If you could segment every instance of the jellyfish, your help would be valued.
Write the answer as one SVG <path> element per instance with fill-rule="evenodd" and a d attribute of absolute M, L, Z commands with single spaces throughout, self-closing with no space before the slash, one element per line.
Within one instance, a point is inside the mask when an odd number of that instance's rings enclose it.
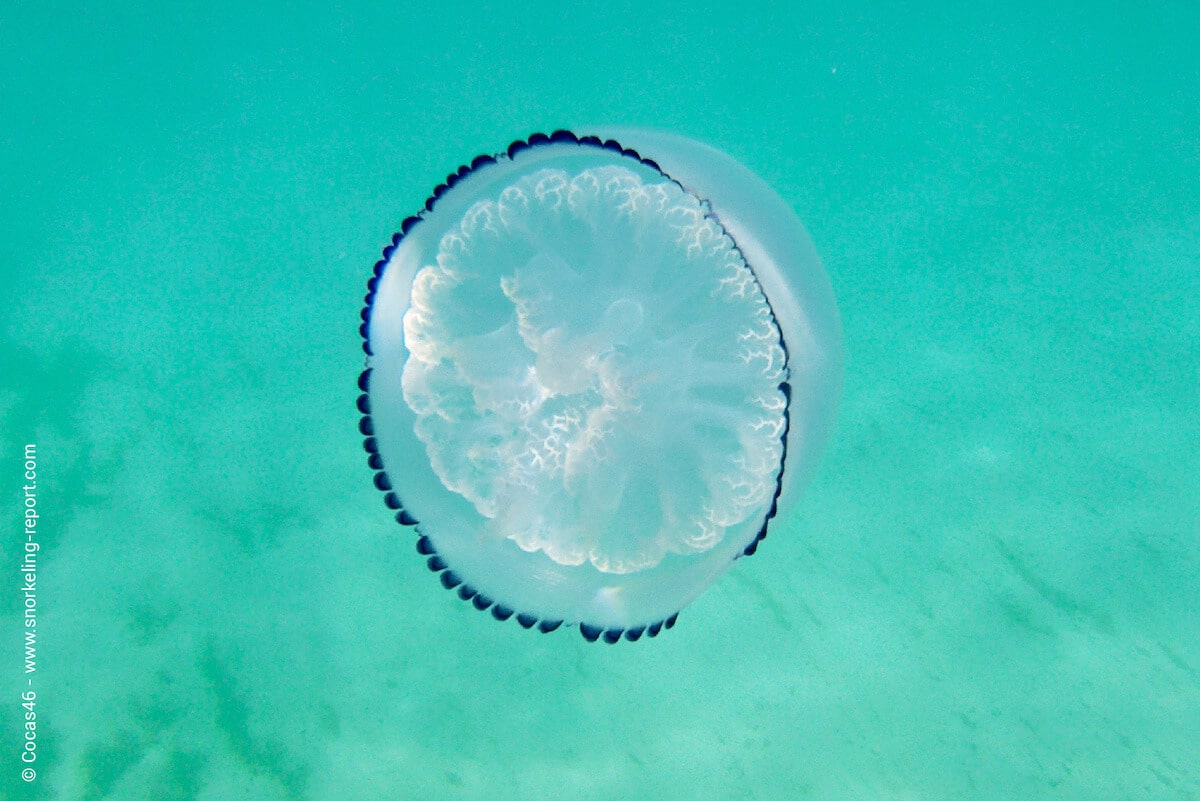
<path fill-rule="evenodd" d="M 399 524 L 414 529 L 416 548 L 444 587 L 493 618 L 543 632 L 574 624 L 588 641 L 635 641 L 673 626 L 680 610 L 765 539 L 769 524 L 793 508 L 830 433 L 841 387 L 841 333 L 832 288 L 806 232 L 791 208 L 759 178 L 726 154 L 678 135 L 638 129 L 535 134 L 497 154 L 479 156 L 438 185 L 419 212 L 404 219 L 369 278 L 360 330 L 367 362 L 359 380 L 360 427 L 375 485 Z"/>

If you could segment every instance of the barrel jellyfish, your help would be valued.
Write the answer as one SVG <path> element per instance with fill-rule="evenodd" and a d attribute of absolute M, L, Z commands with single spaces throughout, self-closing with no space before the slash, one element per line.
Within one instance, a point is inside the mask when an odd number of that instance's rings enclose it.
<path fill-rule="evenodd" d="M 360 427 L 375 483 L 398 523 L 414 529 L 416 548 L 446 588 L 493 617 L 545 632 L 575 624 L 588 641 L 638 640 L 674 626 L 679 611 L 744 555 L 754 554 L 772 522 L 793 507 L 829 435 L 841 386 L 841 332 L 830 283 L 800 221 L 789 206 L 746 167 L 708 146 L 672 134 L 632 129 L 537 134 L 460 168 L 436 188 L 418 213 L 403 220 L 370 277 L 361 321 L 367 365 L 359 380 Z"/>

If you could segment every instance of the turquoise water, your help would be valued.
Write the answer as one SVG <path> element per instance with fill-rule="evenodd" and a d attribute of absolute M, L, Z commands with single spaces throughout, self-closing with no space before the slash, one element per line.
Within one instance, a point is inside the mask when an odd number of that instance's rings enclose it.
<path fill-rule="evenodd" d="M 36 445 L 36 672 L 25 673 L 24 575 L 10 567 L 0 603 L 0 799 L 1188 799 L 1200 797 L 1200 357 L 1200 6 L 1032 3 L 978 11 L 937 3 L 758 11 L 743 4 L 528 6 L 175 7 L 15 5 L 0 10 L 0 298 L 0 478 L 9 511 L 0 553 L 10 566 L 24 558 L 25 446 Z M 543 636 L 483 616 L 441 589 L 383 508 L 365 467 L 353 399 L 362 357 L 357 329 L 364 284 L 382 244 L 452 167 L 535 131 L 582 124 L 638 125 L 676 131 L 726 150 L 773 184 L 806 223 L 838 294 L 847 345 L 845 398 L 832 446 L 796 512 L 654 641 L 606 647 L 565 631 Z M 36 715 L 35 761 L 23 762 L 26 711 Z"/>

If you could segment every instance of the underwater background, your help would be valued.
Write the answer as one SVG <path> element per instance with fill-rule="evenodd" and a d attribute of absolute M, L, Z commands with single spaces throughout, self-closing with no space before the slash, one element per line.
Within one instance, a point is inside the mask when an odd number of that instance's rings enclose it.
<path fill-rule="evenodd" d="M 1197 3 L 826 3 L 767 9 L 751 3 L 97 4 L 9 2 L 0 7 L 0 491 L 4 506 L 0 582 L 0 800 L 14 799 L 494 799 L 1199 799 L 1200 788 L 1200 7 Z M 610 646 L 498 623 L 442 589 L 372 487 L 358 430 L 359 312 L 372 265 L 396 228 L 455 167 L 538 130 L 597 124 L 657 127 L 716 145 L 765 178 L 804 220 L 834 284 L 846 337 L 845 395 L 832 445 L 798 508 L 658 638 Z M 27 673 L 24 503 L 27 444 L 36 461 L 36 671 Z M 33 751 L 26 750 L 27 711 L 36 716 Z"/>

